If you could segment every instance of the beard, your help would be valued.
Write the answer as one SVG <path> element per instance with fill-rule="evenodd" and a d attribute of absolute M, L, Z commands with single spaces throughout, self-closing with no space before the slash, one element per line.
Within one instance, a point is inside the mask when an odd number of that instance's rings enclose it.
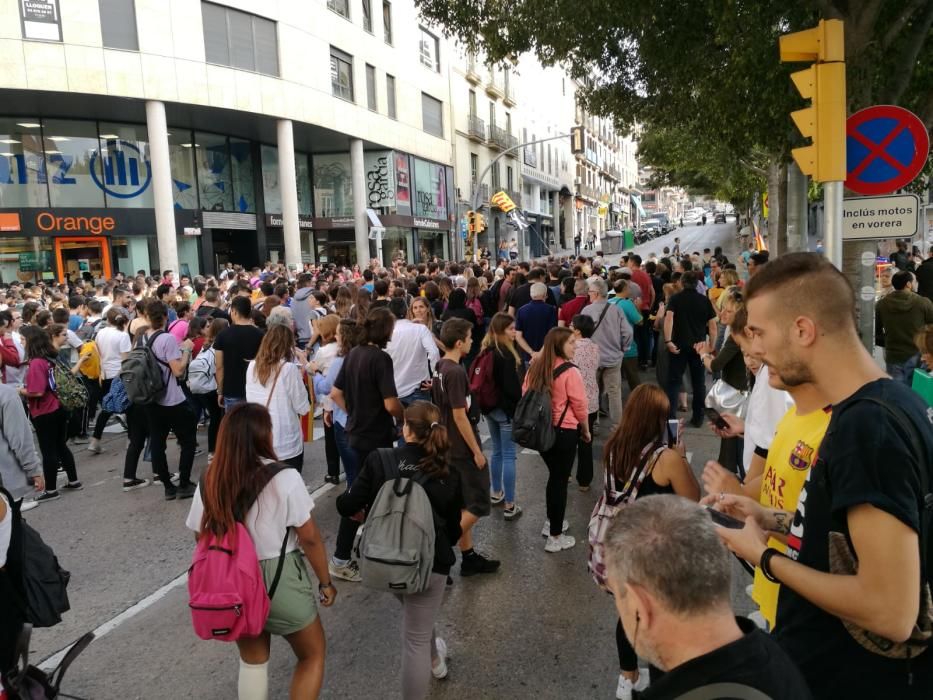
<path fill-rule="evenodd" d="M 784 389 L 814 383 L 813 373 L 807 365 L 796 357 L 788 357 L 778 365 L 777 363 L 769 365 L 770 375 L 768 376 L 774 377 L 781 386 L 774 388 Z"/>

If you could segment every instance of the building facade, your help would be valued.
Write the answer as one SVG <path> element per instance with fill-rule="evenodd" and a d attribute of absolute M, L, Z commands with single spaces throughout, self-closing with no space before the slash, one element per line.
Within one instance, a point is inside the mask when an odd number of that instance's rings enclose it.
<path fill-rule="evenodd" d="M 456 222 L 451 147 L 451 111 L 446 43 L 420 23 L 413 1 L 381 0 L 226 0 L 220 3 L 197 0 L 0 0 L 0 279 L 62 278 L 67 274 L 109 275 L 166 269 L 192 274 L 213 271 L 228 261 L 254 266 L 265 262 L 364 262 L 376 254 L 385 262 L 452 256 L 450 233 Z M 371 212 L 386 233 L 370 241 Z"/>

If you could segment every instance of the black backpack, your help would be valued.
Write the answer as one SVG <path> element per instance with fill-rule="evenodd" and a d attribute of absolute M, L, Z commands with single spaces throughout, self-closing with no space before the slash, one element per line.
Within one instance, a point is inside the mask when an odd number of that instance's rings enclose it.
<path fill-rule="evenodd" d="M 61 622 L 61 615 L 71 609 L 66 590 L 71 574 L 61 567 L 54 552 L 42 539 L 38 532 L 26 523 L 12 497 L 6 490 L 0 487 L 0 491 L 11 505 L 13 517 L 9 555 L 4 574 L 10 577 L 11 591 L 17 599 L 15 603 L 32 627 L 51 627 Z"/>
<path fill-rule="evenodd" d="M 482 293 L 480 300 L 483 310 L 485 316 L 490 318 L 498 312 L 499 306 L 499 293 L 504 280 L 501 279 L 496 281 L 493 285 Z"/>
<path fill-rule="evenodd" d="M 541 391 L 530 389 L 522 397 L 517 404 L 512 421 L 513 440 L 522 447 L 542 452 L 549 450 L 556 442 L 556 430 L 562 424 L 570 405 L 569 398 L 555 427 L 552 422 L 551 392 L 545 390 Z M 570 362 L 564 362 L 553 371 L 553 381 L 570 368 L 576 367 Z"/>

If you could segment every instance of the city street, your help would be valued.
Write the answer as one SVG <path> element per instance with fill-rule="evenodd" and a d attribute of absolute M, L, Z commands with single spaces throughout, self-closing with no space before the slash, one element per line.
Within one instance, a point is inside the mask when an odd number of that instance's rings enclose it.
<path fill-rule="evenodd" d="M 27 518 L 54 548 L 72 576 L 69 590 L 72 608 L 61 625 L 34 633 L 34 660 L 48 659 L 89 629 L 99 629 L 100 636 L 73 665 L 65 685 L 66 692 L 94 700 L 193 696 L 207 700 L 236 696 L 237 656 L 235 646 L 198 640 L 191 628 L 183 576 L 193 550 L 193 536 L 183 525 L 190 501 L 164 502 L 158 486 L 125 494 L 120 490 L 124 444 L 123 434 L 105 434 L 103 455 L 93 455 L 77 445 L 78 471 L 86 488 L 28 513 Z M 518 500 L 525 512 L 518 521 L 505 523 L 498 508 L 477 527 L 477 549 L 503 560 L 499 574 L 462 580 L 455 566 L 437 630 L 447 641 L 451 656 L 449 680 L 436 683 L 432 698 L 483 697 L 597 698 L 613 696 L 617 674 L 614 628 L 616 619 L 612 599 L 598 591 L 586 569 L 586 524 L 598 494 L 601 468 L 588 494 L 570 486 L 567 515 L 577 546 L 565 553 L 545 554 L 540 531 L 543 523 L 546 470 L 536 453 L 518 456 Z M 400 653 L 398 604 L 392 597 L 338 580 L 337 604 L 321 613 L 329 645 L 323 698 L 395 697 Z M 320 440 L 306 446 L 304 477 L 317 502 L 314 515 L 332 550 L 338 520 L 333 503 L 338 490 L 324 483 L 323 445 Z M 641 253 L 659 252 L 679 234 L 684 252 L 722 244 L 730 258 L 734 256 L 735 226 L 731 224 L 685 228 L 639 247 Z M 270 697 L 284 697 L 293 663 L 292 653 L 282 638 L 273 640 Z M 718 440 L 705 428 L 685 431 L 695 471 L 718 453 Z M 748 613 L 752 607 L 743 590 L 749 579 L 736 564 L 734 601 L 737 613 Z M 603 425 L 596 430 L 597 456 L 607 435 Z M 196 474 L 205 468 L 205 455 L 196 459 Z M 175 446 L 169 446 L 169 465 L 178 457 Z M 140 464 L 140 476 L 150 477 L 149 464 Z M 643 376 L 653 382 L 653 371 Z"/>

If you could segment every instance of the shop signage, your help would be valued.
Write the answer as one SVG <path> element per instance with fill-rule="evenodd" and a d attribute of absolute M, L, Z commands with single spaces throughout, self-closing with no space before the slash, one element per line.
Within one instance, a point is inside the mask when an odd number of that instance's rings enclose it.
<path fill-rule="evenodd" d="M 30 236 L 104 236 L 108 235 L 121 236 L 148 236 L 157 234 L 154 210 L 150 209 L 48 208 L 24 208 L 9 212 L 0 212 L 0 225 L 15 215 L 19 220 L 19 229 L 14 229 L 0 226 L 0 232 L 15 230 L 19 235 Z M 186 210 L 175 210 L 176 230 L 182 234 L 185 228 L 200 228 L 194 225 L 197 212 Z"/>
<path fill-rule="evenodd" d="M 441 227 L 439 221 L 435 220 L 415 217 L 413 223 L 416 228 L 422 228 L 439 230 Z"/>
<path fill-rule="evenodd" d="M 396 198 L 396 187 L 394 173 L 395 160 L 392 152 L 386 151 L 384 152 L 366 152 L 364 160 L 366 171 L 367 207 L 373 209 L 390 208 L 395 206 Z"/>
<path fill-rule="evenodd" d="M 199 227 L 185 227 L 183 230 L 183 235 L 188 236 L 202 236 L 202 229 Z"/>
<path fill-rule="evenodd" d="M 0 232 L 17 232 L 21 231 L 20 217 L 18 213 L 0 213 Z"/>
<path fill-rule="evenodd" d="M 315 229 L 336 229 L 355 228 L 355 220 L 351 217 L 325 218 L 318 217 L 312 218 L 312 227 Z"/>
<path fill-rule="evenodd" d="M 283 215 L 279 214 L 267 214 L 265 218 L 266 224 L 267 226 L 277 228 L 284 228 Z M 304 229 L 309 230 L 314 228 L 314 219 L 309 215 L 305 215 L 299 214 L 299 229 Z"/>
<path fill-rule="evenodd" d="M 37 255 L 36 251 L 21 252 L 18 255 L 19 271 L 23 272 L 45 272 L 52 269 L 51 250 L 40 250 Z"/>
<path fill-rule="evenodd" d="M 23 38 L 33 40 L 62 41 L 61 28 L 58 0 L 20 0 L 20 11 L 22 23 Z"/>

